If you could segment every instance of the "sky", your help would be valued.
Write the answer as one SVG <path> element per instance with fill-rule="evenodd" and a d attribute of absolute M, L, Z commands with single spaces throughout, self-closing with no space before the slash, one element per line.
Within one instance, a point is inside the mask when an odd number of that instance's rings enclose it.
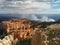
<path fill-rule="evenodd" d="M 0 0 L 0 14 L 60 14 L 60 0 Z"/>

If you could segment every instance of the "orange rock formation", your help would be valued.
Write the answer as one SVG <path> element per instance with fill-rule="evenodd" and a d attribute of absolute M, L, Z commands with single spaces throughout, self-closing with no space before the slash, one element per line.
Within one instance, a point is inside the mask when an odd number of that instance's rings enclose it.
<path fill-rule="evenodd" d="M 3 28 L 8 32 L 6 33 L 14 33 L 15 38 L 21 39 L 20 38 L 24 39 L 28 37 L 31 37 L 31 33 L 33 30 L 33 28 L 31 28 L 32 24 L 32 22 L 28 20 L 24 19 L 16 20 L 18 19 L 14 19 L 7 21 L 3 21 L 2 24 L 3 24 Z"/>

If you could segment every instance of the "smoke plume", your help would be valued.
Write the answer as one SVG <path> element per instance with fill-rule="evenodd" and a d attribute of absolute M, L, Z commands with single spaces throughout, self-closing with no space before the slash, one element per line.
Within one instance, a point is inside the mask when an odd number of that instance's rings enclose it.
<path fill-rule="evenodd" d="M 43 22 L 54 22 L 56 21 L 52 18 L 47 17 L 49 16 L 41 16 L 41 18 L 39 18 L 35 15 L 22 15 L 21 18 L 26 18 L 32 20 Z"/>
<path fill-rule="evenodd" d="M 51 18 L 49 18 L 46 16 L 42 16 L 41 21 L 44 22 L 44 21 L 47 22 L 55 22 L 55 20 Z"/>

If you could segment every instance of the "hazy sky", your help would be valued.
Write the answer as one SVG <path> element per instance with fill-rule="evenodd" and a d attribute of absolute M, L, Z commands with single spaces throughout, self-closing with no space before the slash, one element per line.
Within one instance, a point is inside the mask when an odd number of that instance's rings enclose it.
<path fill-rule="evenodd" d="M 8 13 L 13 14 L 60 14 L 60 0 L 0 0 L 0 14 Z"/>

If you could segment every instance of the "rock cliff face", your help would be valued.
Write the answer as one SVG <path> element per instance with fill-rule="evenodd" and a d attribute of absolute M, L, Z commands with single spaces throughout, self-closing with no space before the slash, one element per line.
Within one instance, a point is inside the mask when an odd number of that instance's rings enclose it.
<path fill-rule="evenodd" d="M 16 20 L 18 19 L 14 19 L 7 21 L 3 21 L 2 24 L 3 24 L 3 28 L 8 32 L 6 33 L 14 33 L 12 34 L 16 37 L 14 38 L 20 38 L 18 39 L 22 38 L 24 38 L 22 39 L 29 37 L 27 36 L 31 36 L 31 31 L 32 33 L 33 28 L 31 28 L 32 24 L 31 21 L 24 19 Z"/>
<path fill-rule="evenodd" d="M 15 37 L 14 38 L 22 39 L 31 38 L 32 36 L 32 32 L 34 31 L 34 27 L 36 26 L 37 29 L 38 27 L 38 29 L 42 26 L 40 25 L 36 25 L 36 23 L 30 20 L 24 19 L 18 19 L 20 20 L 16 19 L 11 19 L 13 20 L 3 21 L 2 24 L 2 28 L 8 32 L 6 33 L 12 33 Z M 34 26 L 34 25 L 35 25 L 35 26 Z"/>
<path fill-rule="evenodd" d="M 21 39 L 32 38 L 32 43 L 30 44 L 35 45 L 60 45 L 60 24 L 56 24 L 52 25 L 54 24 L 49 25 L 48 24 L 46 28 L 42 28 L 43 23 L 38 23 L 38 24 L 35 22 L 30 20 L 24 19 L 18 19 L 20 20 L 16 19 L 14 19 L 7 21 L 3 21 L 0 25 L 0 29 L 6 30 L 7 32 L 7 34 L 11 34 L 15 37 L 13 38 L 19 40 Z"/>
<path fill-rule="evenodd" d="M 53 25 L 54 28 L 51 27 L 51 25 L 49 26 L 49 28 L 46 28 L 46 29 L 36 30 L 34 33 L 32 37 L 32 45 L 60 45 L 60 30 L 59 27 L 57 27 L 57 26 L 60 26 L 60 24 L 55 24 L 55 25 Z M 56 27 L 55 27 L 56 26 Z"/>

